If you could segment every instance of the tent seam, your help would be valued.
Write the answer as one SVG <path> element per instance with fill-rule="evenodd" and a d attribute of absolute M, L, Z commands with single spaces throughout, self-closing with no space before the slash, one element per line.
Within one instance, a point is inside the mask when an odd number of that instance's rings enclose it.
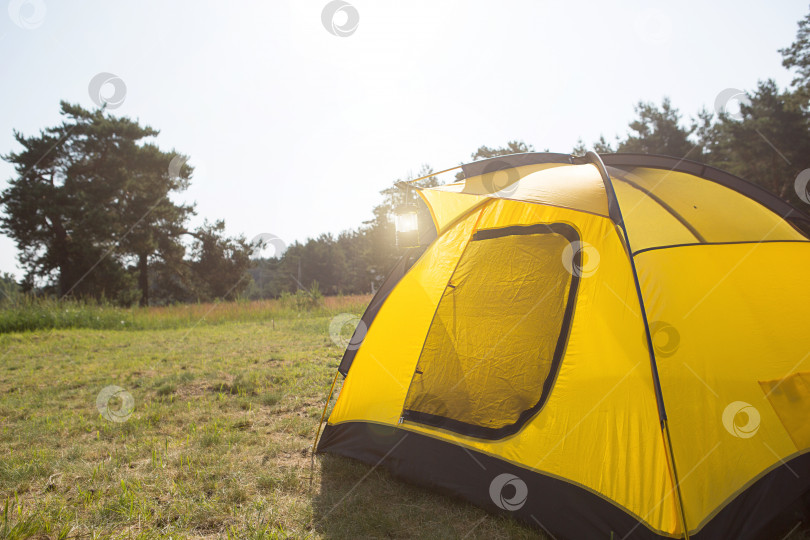
<path fill-rule="evenodd" d="M 615 209 L 615 216 L 611 215 L 615 223 L 622 230 L 627 248 L 628 261 L 630 264 L 643 322 L 654 387 L 657 400 L 663 440 L 666 452 L 669 458 L 668 462 L 671 475 L 681 522 L 683 537 L 688 540 L 689 534 L 675 461 L 674 454 L 668 427 L 666 411 L 657 366 L 643 295 L 640 285 L 627 229 L 623 219 L 619 202 L 612 184 L 612 180 L 598 154 L 589 151 L 586 156 L 602 176 L 608 198 L 609 211 Z"/>

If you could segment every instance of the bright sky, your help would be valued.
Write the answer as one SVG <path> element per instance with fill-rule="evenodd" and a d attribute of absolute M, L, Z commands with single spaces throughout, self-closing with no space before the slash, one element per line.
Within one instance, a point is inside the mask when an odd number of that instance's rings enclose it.
<path fill-rule="evenodd" d="M 438 170 L 463 163 L 479 145 L 500 146 L 510 139 L 521 139 L 540 149 L 569 153 L 579 136 L 587 142 L 625 132 L 637 100 L 659 101 L 666 95 L 687 116 L 713 104 L 718 93 L 728 88 L 752 89 L 758 80 L 773 77 L 783 86 L 791 80 L 776 50 L 793 42 L 797 22 L 808 10 L 806 1 L 754 2 L 581 2 L 509 1 L 502 2 L 353 0 L 332 19 L 339 29 L 353 25 L 352 9 L 360 18 L 354 32 L 342 37 L 329 32 L 321 19 L 327 0 L 298 0 L 287 2 L 209 2 L 4 0 L 9 12 L 0 14 L 0 154 L 17 149 L 11 129 L 30 134 L 59 122 L 59 99 L 95 107 L 87 88 L 95 75 L 106 72 L 121 78 L 127 88 L 122 104 L 111 112 L 132 117 L 161 130 L 158 145 L 188 154 L 197 171 L 184 199 L 198 202 L 196 220 L 225 218 L 229 234 L 275 234 L 287 242 L 356 227 L 369 218 L 381 190 L 426 163 Z M 20 275 L 13 241 L 0 235 L 0 270 Z M 14 173 L 11 165 L 0 161 L 0 190 Z M 111 83 L 100 90 L 109 100 L 115 91 Z"/>

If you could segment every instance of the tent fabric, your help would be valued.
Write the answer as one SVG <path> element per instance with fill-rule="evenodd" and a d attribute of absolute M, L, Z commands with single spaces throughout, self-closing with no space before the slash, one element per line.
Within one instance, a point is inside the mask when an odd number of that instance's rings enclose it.
<path fill-rule="evenodd" d="M 620 154 L 603 154 L 601 158 L 606 166 L 612 166 L 624 170 L 631 170 L 635 167 L 648 167 L 675 172 L 683 172 L 721 185 L 731 190 L 742 194 L 754 200 L 779 215 L 805 233 L 810 235 L 810 216 L 757 185 L 746 181 L 729 173 L 704 164 L 685 159 L 659 155 L 622 153 Z M 572 158 L 572 163 L 580 163 L 585 158 Z"/>
<path fill-rule="evenodd" d="M 759 381 L 760 385 L 771 405 L 797 448 L 802 448 L 810 446 L 810 423 L 806 422 L 810 415 L 810 372 L 796 372 L 787 377 L 770 381 Z"/>
<path fill-rule="evenodd" d="M 694 243 L 719 243 L 806 240 L 804 236 L 780 216 L 742 194 L 731 191 L 720 185 L 685 173 L 649 168 L 636 168 L 631 171 L 617 171 L 613 173 L 614 185 L 625 219 L 635 252 L 658 247 Z"/>
<path fill-rule="evenodd" d="M 559 163 L 544 163 L 537 165 L 527 165 L 510 169 L 501 169 L 471 177 L 465 181 L 419 191 L 431 212 L 437 231 L 443 231 L 451 223 L 489 197 L 530 202 L 575 209 L 604 216 L 608 216 L 608 204 L 604 185 L 598 171 L 589 165 L 564 166 Z M 458 196 L 459 192 L 469 197 Z"/>
<path fill-rule="evenodd" d="M 441 186 L 442 189 L 432 189 L 416 190 L 431 212 L 431 217 L 438 234 L 445 231 L 450 224 L 474 208 L 487 201 L 487 197 L 474 195 L 458 196 L 463 188 L 463 183 Z"/>
<path fill-rule="evenodd" d="M 797 447 L 759 382 L 789 377 L 810 367 L 810 345 L 805 326 L 810 317 L 810 293 L 807 286 L 806 269 L 810 263 L 807 242 L 689 246 L 643 252 L 636 259 L 650 320 L 664 321 L 679 331 L 678 353 L 658 362 L 662 391 L 665 398 L 677 470 L 691 473 L 680 477 L 687 522 L 699 528 L 711 517 L 713 512 L 746 486 L 747 482 L 772 465 L 784 463 L 810 450 L 810 445 Z M 798 398 L 789 408 L 797 413 L 807 410 L 808 401 Z M 724 420 L 724 412 L 731 406 L 738 411 Z"/>
<path fill-rule="evenodd" d="M 346 377 L 317 449 L 379 464 L 409 480 L 456 494 L 494 511 L 509 513 L 558 537 L 608 536 L 650 538 L 761 537 L 770 520 L 810 491 L 810 439 L 803 421 L 810 407 L 810 337 L 802 330 L 810 316 L 810 292 L 803 274 L 810 263 L 810 242 L 797 225 L 806 217 L 735 181 L 694 164 L 677 162 L 680 170 L 660 168 L 660 158 L 605 156 L 611 186 L 605 186 L 596 166 L 553 155 L 532 154 L 502 158 L 490 167 L 510 180 L 485 193 L 480 173 L 465 182 L 421 191 L 436 220 L 438 235 L 421 257 L 376 299 L 363 342 L 341 369 Z M 502 497 L 494 491 L 504 474 L 527 489 Z M 627 236 L 606 210 L 614 192 Z M 535 159 L 543 169 L 526 172 Z M 486 164 L 464 169 L 481 173 Z"/>
<path fill-rule="evenodd" d="M 408 248 L 403 254 L 389 272 L 379 287 L 375 295 L 370 302 L 349 342 L 353 344 L 362 343 L 366 329 L 371 323 L 390 292 L 407 272 L 410 267 L 415 261 L 417 248 Z M 347 375 L 350 366 L 353 361 L 357 348 L 353 346 L 346 349 L 339 365 L 338 372 L 343 375 Z"/>
<path fill-rule="evenodd" d="M 538 226 L 479 229 L 468 243 L 446 287 L 434 316 L 416 367 L 403 414 L 405 418 L 467 434 L 476 434 L 485 438 L 494 438 L 516 430 L 540 404 L 543 391 L 559 361 L 567 339 L 570 316 L 575 300 L 578 278 L 567 271 L 563 263 L 565 248 L 578 238 L 575 230 L 565 223 Z M 504 269 L 503 260 L 511 263 Z"/>

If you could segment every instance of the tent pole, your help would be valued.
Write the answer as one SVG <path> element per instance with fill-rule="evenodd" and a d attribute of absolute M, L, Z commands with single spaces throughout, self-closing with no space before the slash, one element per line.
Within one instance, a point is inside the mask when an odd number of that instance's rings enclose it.
<path fill-rule="evenodd" d="M 689 534 L 684 511 L 682 497 L 674 457 L 660 382 L 646 310 L 627 230 L 613 185 L 612 181 L 600 156 L 592 151 L 587 151 L 585 158 L 596 167 L 602 178 L 607 193 L 609 216 L 614 223 L 621 228 L 626 244 L 644 327 L 647 346 L 650 359 L 660 423 L 666 449 L 670 473 L 676 494 L 676 501 L 684 538 L 689 540 Z"/>
<path fill-rule="evenodd" d="M 314 455 L 319 436 L 320 436 L 320 432 L 326 413 L 329 403 L 330 403 L 333 392 L 339 373 L 339 371 L 337 371 L 330 387 L 330 389 L 322 414 L 318 427 L 316 434 L 315 440 L 313 444 L 312 453 Z"/>
<path fill-rule="evenodd" d="M 461 168 L 464 165 L 460 165 L 451 168 L 436 172 L 433 172 L 425 176 L 420 177 L 415 179 L 402 182 L 400 183 L 409 184 L 414 183 L 440 174 Z"/>
<path fill-rule="evenodd" d="M 315 440 L 314 440 L 311 452 L 311 465 L 310 488 L 314 477 L 314 458 L 321 429 L 333 392 L 338 376 L 341 373 L 337 370 L 333 379 L 330 389 L 317 430 Z"/>

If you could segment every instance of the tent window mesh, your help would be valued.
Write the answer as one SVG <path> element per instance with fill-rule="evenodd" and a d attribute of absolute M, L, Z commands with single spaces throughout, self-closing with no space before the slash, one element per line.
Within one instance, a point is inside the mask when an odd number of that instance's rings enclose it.
<path fill-rule="evenodd" d="M 565 347 L 578 281 L 574 271 L 579 259 L 564 265 L 564 257 L 574 251 L 568 246 L 579 238 L 573 228 L 565 223 L 483 230 L 478 232 L 467 246 L 439 303 L 419 358 L 406 401 L 403 415 L 405 419 L 483 438 L 499 438 L 516 432 L 542 405 L 549 392 Z"/>

